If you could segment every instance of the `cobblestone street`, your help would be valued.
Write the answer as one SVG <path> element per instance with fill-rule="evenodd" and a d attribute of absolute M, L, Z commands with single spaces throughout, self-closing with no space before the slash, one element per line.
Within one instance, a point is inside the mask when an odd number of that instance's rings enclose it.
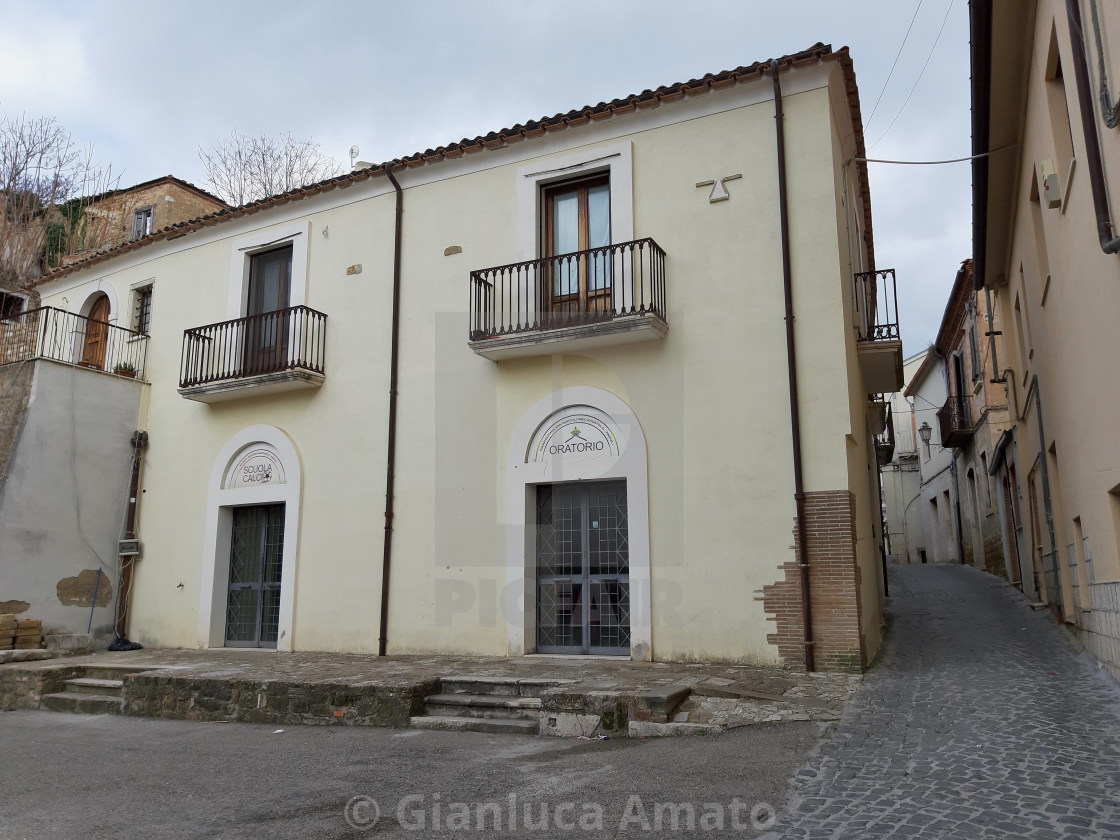
<path fill-rule="evenodd" d="M 797 775 L 793 799 L 770 838 L 1033 838 L 1120 838 L 1120 691 L 1087 658 L 1078 656 L 1044 612 L 1032 612 L 1023 596 L 997 579 L 964 566 L 893 567 L 890 577 L 892 625 L 888 645 L 839 723 Z"/>

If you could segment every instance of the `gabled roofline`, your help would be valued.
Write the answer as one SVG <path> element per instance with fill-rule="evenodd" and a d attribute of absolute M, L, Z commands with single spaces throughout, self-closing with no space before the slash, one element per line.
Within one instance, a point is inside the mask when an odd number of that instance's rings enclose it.
<path fill-rule="evenodd" d="M 960 327 L 963 317 L 962 299 L 971 297 L 974 291 L 972 287 L 973 269 L 972 259 L 966 259 L 961 264 L 956 276 L 944 310 L 943 317 L 934 344 L 937 351 L 942 357 L 947 357 L 948 353 L 952 348 L 952 341 L 953 335 Z"/>
<path fill-rule="evenodd" d="M 229 204 L 220 198 L 197 186 L 175 176 L 169 174 L 127 187 L 117 188 L 83 198 L 82 201 L 88 205 L 95 204 L 106 199 L 111 198 L 164 182 L 172 182 L 184 188 L 221 205 L 225 208 L 230 208 Z"/>
<path fill-rule="evenodd" d="M 34 285 L 39 285 L 159 242 L 177 238 L 193 232 L 337 189 L 344 189 L 385 174 L 390 169 L 396 171 L 436 164 L 478 152 L 497 150 L 521 142 L 634 112 L 758 80 L 770 72 L 771 59 L 683 82 L 670 85 L 529 122 L 386 162 L 370 168 L 351 172 L 234 208 L 226 209 L 191 220 L 170 225 L 134 241 L 120 244 L 44 274 Z M 863 127 L 853 66 L 847 46 L 833 52 L 831 46 L 819 42 L 806 50 L 776 59 L 779 70 L 811 66 L 824 61 L 837 61 L 842 69 L 854 131 L 856 158 L 866 158 Z M 861 196 L 864 210 L 864 237 L 870 263 L 874 267 L 873 236 L 869 187 L 866 162 L 860 161 Z"/>
<path fill-rule="evenodd" d="M 913 396 L 919 383 L 933 370 L 934 359 L 940 360 L 942 358 L 938 353 L 935 347 L 931 346 L 928 351 L 928 355 L 915 373 L 911 381 L 905 388 L 903 392 L 904 396 L 909 397 Z"/>

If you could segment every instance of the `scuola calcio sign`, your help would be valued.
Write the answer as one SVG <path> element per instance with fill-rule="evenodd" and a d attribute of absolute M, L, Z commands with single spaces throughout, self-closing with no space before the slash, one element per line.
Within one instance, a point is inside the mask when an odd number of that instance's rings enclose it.
<path fill-rule="evenodd" d="M 279 456 L 270 446 L 259 444 L 243 451 L 234 461 L 227 472 L 224 483 L 224 489 L 235 489 L 286 484 L 286 476 L 283 464 Z"/>
<path fill-rule="evenodd" d="M 558 417 L 546 423 L 535 439 L 530 459 L 537 462 L 561 458 L 599 458 L 616 457 L 620 454 L 621 444 L 616 425 L 603 413 L 587 407 L 567 409 Z"/>

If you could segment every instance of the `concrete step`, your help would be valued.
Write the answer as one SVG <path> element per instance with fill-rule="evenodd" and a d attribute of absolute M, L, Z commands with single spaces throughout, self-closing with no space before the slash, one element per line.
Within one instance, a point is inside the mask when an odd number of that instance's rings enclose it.
<path fill-rule="evenodd" d="M 522 718 L 538 720 L 541 707 L 540 698 L 502 695 L 482 695 L 458 693 L 432 695 L 426 698 L 425 707 L 427 715 L 479 718 Z"/>
<path fill-rule="evenodd" d="M 110 696 L 115 696 L 119 699 L 122 695 L 123 682 L 118 679 L 103 679 L 84 677 L 65 680 L 65 692 L 75 694 Z"/>
<path fill-rule="evenodd" d="M 88 714 L 120 714 L 122 710 L 122 700 L 119 696 L 86 694 L 64 692 L 53 694 L 44 695 L 41 700 L 41 708 L 52 711 Z"/>
<path fill-rule="evenodd" d="M 573 680 L 550 678 L 520 678 L 476 676 L 464 675 L 444 677 L 440 679 L 441 690 L 443 694 L 464 694 L 506 696 L 539 697 L 543 691 L 574 682 Z"/>
<path fill-rule="evenodd" d="M 410 724 L 413 728 L 432 730 L 481 732 L 495 734 L 514 734 L 539 735 L 539 720 L 438 716 L 411 717 Z"/>

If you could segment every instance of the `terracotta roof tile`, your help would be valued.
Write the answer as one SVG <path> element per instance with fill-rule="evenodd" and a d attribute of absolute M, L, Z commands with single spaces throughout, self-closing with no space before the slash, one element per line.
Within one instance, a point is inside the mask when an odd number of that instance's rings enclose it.
<path fill-rule="evenodd" d="M 177 238 L 193 231 L 256 213 L 268 208 L 335 189 L 343 189 L 384 174 L 386 168 L 417 167 L 436 164 L 446 159 L 455 159 L 481 151 L 498 149 L 513 143 L 631 112 L 639 108 L 648 109 L 689 96 L 696 96 L 758 79 L 770 72 L 770 59 L 734 69 L 664 86 L 632 95 L 521 124 L 386 162 L 368 169 L 351 172 L 280 194 L 160 229 L 145 237 L 98 252 L 45 274 L 37 285 L 157 242 Z M 846 89 L 855 127 L 856 157 L 865 157 L 863 129 L 853 68 L 847 46 L 835 51 L 828 45 L 819 42 L 806 50 L 777 58 L 779 68 L 796 68 L 814 65 L 823 60 L 837 60 L 843 69 Z M 872 225 L 866 163 L 859 163 L 864 209 L 864 234 L 872 269 L 874 265 Z"/>

